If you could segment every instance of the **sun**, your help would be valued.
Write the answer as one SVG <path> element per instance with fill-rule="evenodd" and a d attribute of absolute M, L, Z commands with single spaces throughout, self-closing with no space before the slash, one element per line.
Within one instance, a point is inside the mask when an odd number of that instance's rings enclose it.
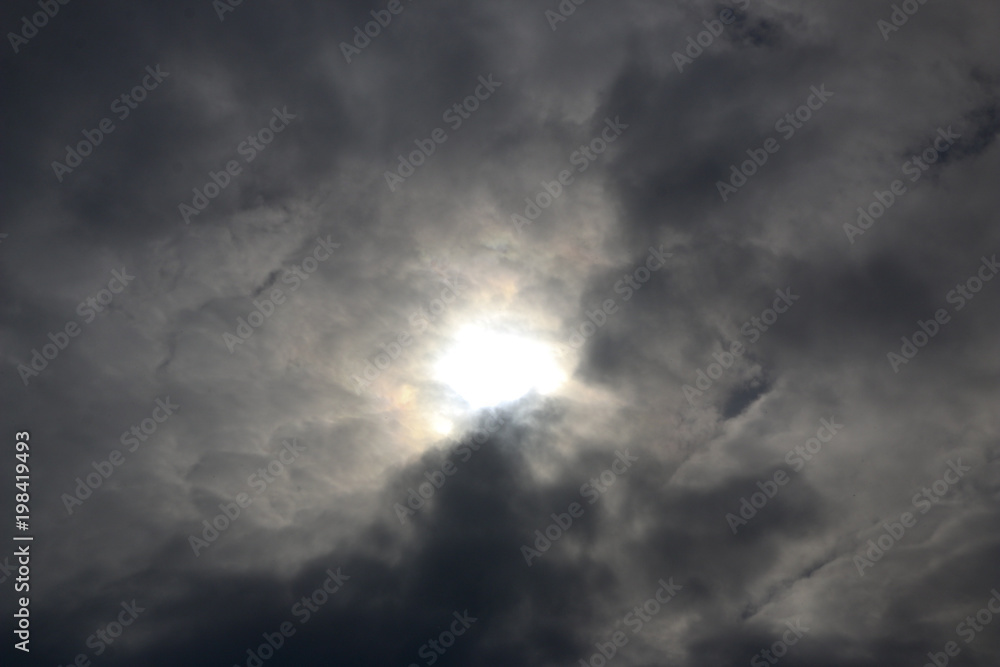
<path fill-rule="evenodd" d="M 473 409 L 495 406 L 515 400 L 533 391 L 543 394 L 551 393 L 565 381 L 565 375 L 556 360 L 553 351 L 548 345 L 522 336 L 471 326 L 460 331 L 455 338 L 455 345 L 438 362 L 436 370 L 437 379 L 445 384 Z"/>

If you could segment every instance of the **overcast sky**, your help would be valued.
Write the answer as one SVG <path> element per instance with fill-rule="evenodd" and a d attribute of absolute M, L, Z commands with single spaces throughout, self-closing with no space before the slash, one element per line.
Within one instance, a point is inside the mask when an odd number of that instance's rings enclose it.
<path fill-rule="evenodd" d="M 1000 6 L 986 0 L 875 2 L 586 0 L 303 2 L 13 0 L 3 5 L 0 269 L 1 436 L 5 444 L 2 561 L 5 665 L 200 666 L 373 666 L 857 667 L 994 666 L 1000 663 L 1000 279 L 1000 149 Z M 548 372 L 559 380 L 506 402 L 475 401 L 437 371 L 470 329 L 501 335 L 456 364 L 480 393 Z M 15 433 L 30 432 L 30 530 L 14 529 Z M 16 560 L 11 535 L 30 535 L 30 592 L 15 592 Z M 15 649 L 12 614 L 30 594 L 30 654 Z M 528 346 L 512 355 L 497 340 L 513 337 Z"/>

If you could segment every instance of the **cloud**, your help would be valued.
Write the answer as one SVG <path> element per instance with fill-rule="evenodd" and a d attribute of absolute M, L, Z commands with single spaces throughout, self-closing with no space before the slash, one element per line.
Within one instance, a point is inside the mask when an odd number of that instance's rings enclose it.
<path fill-rule="evenodd" d="M 0 289 L 5 433 L 31 431 L 31 663 L 70 664 L 78 653 L 104 665 L 241 664 L 288 621 L 295 630 L 264 664 L 472 664 L 579 665 L 621 630 L 617 666 L 739 664 L 773 648 L 797 619 L 810 629 L 780 657 L 782 665 L 915 665 L 955 640 L 968 664 L 995 664 L 1000 648 L 989 626 L 966 644 L 958 625 L 983 607 L 996 587 L 998 472 L 995 336 L 1000 285 L 987 281 L 959 306 L 953 295 L 997 252 L 997 8 L 981 3 L 925 4 L 885 40 L 878 26 L 894 9 L 855 1 L 823 6 L 793 1 L 580 4 L 553 32 L 545 12 L 560 3 L 407 2 L 348 63 L 343 47 L 393 3 L 239 4 L 220 16 L 213 2 L 148 7 L 108 0 L 95 5 L 68 3 L 3 63 L 7 118 Z M 467 325 L 516 331 L 554 349 L 570 380 L 551 396 L 529 395 L 498 409 L 505 423 L 489 430 L 490 414 L 471 413 L 430 371 Z M 920 520 L 861 577 L 853 559 L 907 510 Z M 942 308 L 951 318 L 904 366 L 894 369 L 888 357 Z M 790 478 L 735 534 L 726 519 L 780 470 Z M 529 567 L 521 550 L 575 502 L 583 511 Z M 924 513 L 913 500 L 958 458 L 972 469 Z M 785 457 L 813 438 L 823 418 L 845 428 L 799 471 Z M 771 137 L 779 147 L 724 201 L 718 186 Z M 670 579 L 684 587 L 637 631 L 624 620 Z M 116 451 L 125 458 L 70 514 L 63 499 Z M 727 7 L 736 17 L 678 72 L 676 57 Z M 126 441 L 166 396 L 181 407 L 132 452 Z M 860 236 L 844 233 L 896 180 L 907 187 Z M 312 597 L 338 568 L 350 578 L 303 622 L 294 605 Z M 625 450 L 639 460 L 592 502 L 586 492 Z M 98 654 L 95 639 L 131 601 L 145 610 Z M 149 67 L 170 73 L 121 117 L 121 99 L 142 85 Z M 403 524 L 394 505 L 428 482 L 436 488 Z M 925 169 L 914 164 L 945 130 L 960 136 Z M 788 121 L 820 85 L 834 94 L 806 120 Z M 19 3 L 2 12 L 9 31 L 19 31 L 38 3 Z M 85 141 L 95 144 L 68 174 L 52 168 Z M 195 556 L 190 541 L 221 515 L 217 537 Z M 777 289 L 801 295 L 793 307 L 769 321 Z M 639 277 L 652 247 L 668 254 L 661 268 Z M 136 276 L 118 292 L 109 287 L 114 270 Z M 456 469 L 439 488 L 429 480 L 450 461 Z M 628 128 L 595 145 L 610 120 Z M 413 172 L 390 188 L 402 156 Z M 280 459 L 290 440 L 304 448 L 291 462 Z M 276 111 L 292 116 L 279 133 L 271 123 Z M 327 260 L 314 253 L 323 242 L 338 246 Z M 514 224 L 533 205 L 539 208 L 530 225 Z M 116 126 L 91 142 L 104 117 Z"/>

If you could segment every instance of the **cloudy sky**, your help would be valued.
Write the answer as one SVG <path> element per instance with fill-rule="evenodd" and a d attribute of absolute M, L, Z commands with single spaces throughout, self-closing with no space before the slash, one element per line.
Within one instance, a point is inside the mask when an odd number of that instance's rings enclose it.
<path fill-rule="evenodd" d="M 652 2 L 648 0 L 299 2 L 15 0 L 4 5 L 0 338 L 4 480 L 2 496 L 4 665 L 577 666 L 989 667 L 1000 663 L 1000 434 L 999 271 L 1000 6 L 984 0 Z M 16 465 L 27 462 L 29 526 L 15 527 Z M 30 596 L 29 650 L 13 632 L 21 597 Z M 30 574 L 18 593 L 16 550 L 28 545 Z"/>

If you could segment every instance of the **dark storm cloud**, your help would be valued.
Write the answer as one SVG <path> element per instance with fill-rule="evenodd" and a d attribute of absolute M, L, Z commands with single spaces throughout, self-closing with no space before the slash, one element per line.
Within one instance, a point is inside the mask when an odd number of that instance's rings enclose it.
<path fill-rule="evenodd" d="M 577 665 L 623 631 L 612 665 L 744 665 L 788 636 L 788 622 L 810 628 L 781 658 L 781 665 L 919 665 L 956 640 L 964 665 L 989 666 L 1000 656 L 995 619 L 966 644 L 955 627 L 986 604 L 997 581 L 996 331 L 1000 281 L 967 287 L 1000 246 L 996 216 L 998 68 L 994 43 L 999 11 L 987 3 L 925 3 L 885 40 L 877 25 L 893 8 L 861 1 L 822 5 L 792 1 L 582 3 L 553 30 L 545 13 L 561 3 L 479 4 L 402 0 L 399 12 L 347 61 L 344 49 L 387 3 L 242 3 L 221 14 L 214 2 L 67 4 L 17 52 L 2 54 L 5 134 L 0 303 L 5 431 L 32 433 L 32 656 L 12 664 L 68 664 L 80 652 L 105 665 L 242 664 L 286 620 L 296 631 L 264 665 L 428 665 L 427 647 L 464 612 L 476 618 L 436 665 Z M 526 398 L 502 411 L 506 421 L 465 461 L 462 446 L 487 417 L 461 418 L 449 438 L 428 435 L 427 416 L 447 393 L 428 376 L 439 350 L 465 321 L 506 318 L 560 342 L 573 380 L 560 396 Z M 521 232 L 512 222 L 610 123 L 628 126 Z M 888 358 L 941 308 L 951 317 L 907 363 L 894 370 Z M 144 610 L 102 656 L 86 642 L 134 600 Z M 458 468 L 404 524 L 394 508 L 450 461 Z M 523 549 L 576 501 L 584 512 L 528 566 Z M 403 333 L 415 340 L 362 392 L 352 379 Z M 70 173 L 51 167 L 107 117 L 116 125 Z M 918 521 L 860 573 L 857 558 L 908 510 Z M 772 136 L 781 146 L 724 200 L 718 187 Z M 448 138 L 393 190 L 385 179 L 439 128 Z M 196 555 L 191 542 L 242 492 L 253 501 Z M 923 513 L 914 499 L 959 459 L 971 469 Z M 898 178 L 907 188 L 860 236 L 844 232 Z M 303 624 L 294 605 L 322 587 L 330 569 L 350 577 Z M 961 136 L 913 181 L 904 167 L 949 127 Z M 125 441 L 167 396 L 181 407 L 129 452 Z M 72 322 L 81 329 L 35 376 L 19 370 Z M 822 86 L 834 93 L 788 136 L 777 124 Z M 126 459 L 77 505 L 66 501 L 116 448 Z M 670 257 L 626 298 L 616 287 L 661 246 Z M 676 57 L 730 6 L 735 17 L 679 70 Z M 636 631 L 636 608 L 654 596 L 662 578 L 683 587 Z M 639 458 L 591 503 L 582 489 L 600 482 L 620 451 Z M 159 66 L 166 73 L 122 119 L 114 104 Z M 575 351 L 566 343 L 608 298 L 617 306 Z M 447 115 L 489 77 L 499 84 L 455 125 Z M 136 276 L 89 317 L 85 303 L 108 289 L 114 270 Z M 246 148 L 277 113 L 294 115 L 264 148 Z M 193 205 L 215 173 L 220 192 L 186 223 L 179 205 Z M 0 24 L 15 31 L 38 3 L 5 6 Z M 224 338 L 258 310 L 263 322 L 230 351 Z M 799 297 L 771 323 L 765 323 L 778 289 Z M 446 280 L 459 286 L 457 300 L 429 318 Z M 844 427 L 813 453 L 822 419 Z M 275 466 L 290 439 L 304 446 L 300 456 Z M 340 245 L 327 260 L 312 254 L 322 241 Z"/>

